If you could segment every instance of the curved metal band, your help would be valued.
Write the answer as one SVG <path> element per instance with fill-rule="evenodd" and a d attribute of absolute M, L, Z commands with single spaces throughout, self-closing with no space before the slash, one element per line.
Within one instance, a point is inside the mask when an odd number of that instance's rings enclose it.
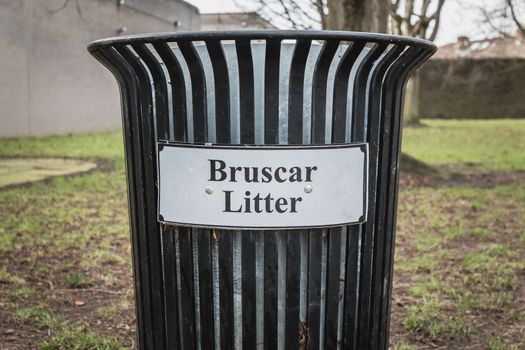
<path fill-rule="evenodd" d="M 298 30 L 233 30 L 229 31 L 214 31 L 160 33 L 122 36 L 103 39 L 92 42 L 88 47 L 89 52 L 101 48 L 121 44 L 149 43 L 181 41 L 232 40 L 288 40 L 298 40 L 302 39 L 313 40 L 363 41 L 372 43 L 383 42 L 388 44 L 416 46 L 425 48 L 432 51 L 436 51 L 436 46 L 431 42 L 426 40 L 415 38 L 402 36 L 373 33 L 341 31 L 328 31 L 310 30 L 306 31 Z"/>

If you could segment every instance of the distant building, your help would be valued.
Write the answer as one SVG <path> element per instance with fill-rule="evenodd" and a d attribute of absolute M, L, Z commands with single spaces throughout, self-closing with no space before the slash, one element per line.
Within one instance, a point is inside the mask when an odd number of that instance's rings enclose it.
<path fill-rule="evenodd" d="M 525 41 L 523 38 L 515 37 L 502 37 L 478 40 L 471 40 L 466 36 L 462 36 L 458 38 L 457 42 L 441 46 L 437 52 L 433 57 L 433 59 L 456 59 L 461 58 L 482 59 L 493 58 L 497 59 L 506 58 L 525 58 Z"/>
<path fill-rule="evenodd" d="M 465 36 L 458 38 L 457 42 L 440 47 L 434 57 L 421 68 L 420 113 L 422 117 L 433 118 L 468 118 L 472 119 L 497 118 L 525 118 L 525 105 L 524 101 L 525 81 L 525 39 L 518 37 L 507 37 L 478 40 L 471 40 Z"/>
<path fill-rule="evenodd" d="M 37 1 L 33 0 L 9 0 L 0 2 L 0 47 L 2 51 L 0 58 L 0 137 L 23 136 L 114 130 L 121 127 L 120 100 L 116 82 L 106 69 L 87 53 L 86 46 L 90 41 L 105 37 L 137 33 L 198 30 L 200 26 L 200 16 L 197 8 L 181 0 L 78 0 L 74 1 L 56 0 Z"/>
<path fill-rule="evenodd" d="M 246 29 L 276 29 L 276 27 L 266 20 L 261 17 L 255 12 L 248 12 L 246 13 L 215 13 L 201 14 L 201 30 L 223 30 Z"/>

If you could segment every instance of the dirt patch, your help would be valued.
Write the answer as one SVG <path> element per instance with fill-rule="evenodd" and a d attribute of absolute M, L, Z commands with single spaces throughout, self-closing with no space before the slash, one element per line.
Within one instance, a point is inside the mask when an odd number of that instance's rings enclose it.
<path fill-rule="evenodd" d="M 37 260 L 26 260 L 32 253 L 20 249 L 15 254 L 7 252 L 3 258 L 8 261 L 7 271 L 25 278 L 24 284 L 8 283 L 0 284 L 0 302 L 5 302 L 0 308 L 0 350 L 35 349 L 39 341 L 53 336 L 46 327 L 40 326 L 32 320 L 22 323 L 14 317 L 17 309 L 23 309 L 44 303 L 50 314 L 75 324 L 82 324 L 105 337 L 117 337 L 124 345 L 131 345 L 135 338 L 135 316 L 132 291 L 133 281 L 129 263 L 102 262 L 83 269 L 80 253 L 97 248 L 103 236 L 110 234 L 106 227 L 96 227 L 102 234 L 95 234 L 84 246 L 59 254 L 45 247 L 41 248 Z M 517 341 L 524 339 L 523 328 L 507 324 L 505 316 L 497 312 L 485 312 L 478 318 L 484 318 L 483 328 L 487 334 L 481 334 L 470 343 L 443 341 L 428 341 L 423 333 L 408 331 L 403 324 L 406 314 L 406 306 L 415 303 L 414 297 L 409 293 L 415 275 L 427 275 L 433 272 L 428 270 L 412 272 L 398 270 L 395 274 L 392 305 L 391 336 L 393 342 L 408 340 L 419 349 L 483 349 L 487 337 L 499 333 Z M 525 172 L 484 173 L 475 171 L 473 167 L 465 166 L 470 171 L 447 177 L 424 174 L 401 173 L 401 200 L 411 201 L 409 209 L 404 209 L 398 214 L 413 217 L 414 221 L 410 226 L 417 227 L 421 222 L 419 200 L 409 190 L 418 187 L 428 188 L 469 186 L 487 189 L 506 184 L 525 182 Z M 444 243 L 443 248 L 464 254 L 476 248 L 477 241 L 472 236 Z M 79 288 L 64 287 L 64 279 L 79 269 L 93 281 L 90 286 Z M 401 232 L 397 238 L 397 249 L 403 256 L 413 257 L 418 254 L 411 247 L 412 236 Z M 519 280 L 519 285 L 513 293 L 517 312 L 525 308 L 525 275 L 522 271 Z M 111 237 L 110 245 L 128 262 L 131 256 L 124 250 L 130 245 L 126 238 Z M 85 227 L 85 222 L 66 222 L 61 231 L 65 235 Z M 22 287 L 29 287 L 35 290 L 33 296 L 19 297 L 12 296 Z M 462 209 L 461 214 L 474 221 L 478 219 L 479 211 Z M 81 218 L 94 220 L 101 216 L 104 210 L 95 209 Z M 437 167 L 437 173 L 453 174 L 459 172 L 457 168 Z M 449 264 L 461 264 L 459 257 L 449 259 Z M 116 194 L 101 196 L 99 201 L 107 201 Z M 499 221 L 494 221 L 495 227 L 506 228 Z M 102 163 L 98 165 L 97 172 L 109 165 Z M 500 242 L 514 243 L 509 236 Z M 38 270 L 42 267 L 48 268 L 44 273 Z M 450 222 L 450 227 L 457 226 L 457 222 Z M 69 266 L 63 266 L 65 261 L 70 262 Z M 456 215 L 450 212 L 447 218 Z M 111 278 L 102 278 L 111 274 Z M 121 207 L 124 202 L 117 202 Z"/>
<path fill-rule="evenodd" d="M 65 158 L 38 158 L 19 157 L 15 158 L 0 158 L 0 189 L 5 188 L 26 185 L 38 181 L 47 180 L 53 177 L 60 176 L 67 176 L 85 174 L 94 170 L 107 168 L 107 161 L 91 161 L 79 159 Z"/>
<path fill-rule="evenodd" d="M 524 197 L 517 195 L 513 199 L 508 190 L 498 190 L 498 186 L 515 185 L 516 192 L 523 192 L 519 185 L 525 183 L 525 171 L 495 172 L 478 172 L 473 165 L 465 165 L 461 167 L 437 167 L 441 173 L 454 174 L 447 177 L 420 176 L 412 174 L 402 173 L 400 181 L 401 186 L 399 218 L 403 223 L 399 225 L 396 241 L 396 264 L 426 258 L 432 267 L 409 270 L 396 268 L 394 276 L 391 322 L 391 344 L 410 344 L 412 349 L 485 349 L 489 348 L 500 349 L 522 349 L 525 345 L 525 270 L 519 267 L 513 276 L 517 285 L 512 287 L 505 284 L 498 286 L 498 279 L 504 282 L 504 276 L 497 268 L 521 263 L 525 252 L 524 240 L 520 236 L 523 225 L 523 207 L 515 200 Z M 428 282 L 433 276 L 440 287 L 444 285 L 444 291 L 439 299 L 443 304 L 438 319 L 452 322 L 459 316 L 472 322 L 472 334 L 462 336 L 456 339 L 444 337 L 431 338 L 426 330 L 409 330 L 404 323 L 407 317 L 407 307 L 417 304 L 424 305 L 427 294 L 415 296 L 411 289 L 423 280 Z M 479 260 L 480 269 L 466 272 L 463 259 L 469 255 Z M 457 288 L 463 297 L 472 298 L 473 303 L 479 302 L 480 306 L 468 306 L 468 302 L 463 303 L 451 292 L 450 288 Z M 426 251 L 413 244 L 424 235 L 428 238 Z M 480 189 L 483 196 L 472 195 L 478 191 L 454 192 L 459 187 Z M 440 189 L 446 196 L 433 196 L 432 188 Z M 446 198 L 448 202 L 433 204 L 436 198 Z M 491 214 L 486 211 L 492 206 L 499 211 Z M 470 200 L 481 200 L 481 209 Z M 446 252 L 446 257 L 440 258 L 438 252 Z M 507 250 L 489 252 L 490 248 Z M 420 187 L 422 191 L 409 191 Z M 482 259 L 489 259 L 485 266 Z M 470 287 L 464 287 L 464 283 L 470 283 Z M 424 220 L 436 219 L 431 223 Z"/>
<path fill-rule="evenodd" d="M 64 285 L 66 278 L 81 265 L 78 252 L 73 251 L 60 255 L 44 250 L 37 262 L 28 263 L 24 258 L 24 254 L 7 254 L 7 271 L 14 272 L 19 276 L 27 276 L 22 283 L 0 283 L 4 300 L 9 300 L 4 307 L 0 307 L 0 350 L 16 350 L 37 349 L 37 344 L 45 338 L 55 336 L 64 331 L 64 328 L 46 326 L 41 324 L 41 320 L 31 318 L 23 322 L 16 315 L 19 310 L 42 307 L 58 322 L 66 321 L 71 325 L 84 325 L 90 330 L 106 337 L 115 337 L 121 340 L 122 345 L 131 346 L 135 338 L 135 313 L 133 305 L 133 280 L 129 265 L 118 263 L 93 266 L 85 270 L 87 276 L 105 276 L 109 270 L 112 276 L 110 281 L 104 281 L 99 278 L 93 278 L 93 283 L 83 288 L 69 288 Z M 31 297 L 16 297 L 16 292 L 23 287 L 29 287 L 35 291 Z M 63 267 L 60 263 L 64 261 L 71 261 L 71 268 Z M 50 267 L 45 273 L 37 272 L 41 266 Z M 100 311 L 105 309 L 113 311 L 106 313 Z M 119 242 L 119 244 L 126 244 L 129 242 Z M 10 305 L 9 301 L 17 304 Z M 125 306 L 115 308 L 121 304 Z"/>
<path fill-rule="evenodd" d="M 414 172 L 410 170 L 401 172 L 400 181 L 400 189 L 407 189 L 419 187 L 431 187 L 435 188 L 442 187 L 476 187 L 485 189 L 489 189 L 498 186 L 519 183 L 525 181 L 525 171 L 520 170 L 501 172 L 484 172 L 477 169 L 476 166 L 468 164 L 454 167 L 443 165 L 434 167 L 434 169 L 431 173 L 426 172 L 423 174 Z"/>

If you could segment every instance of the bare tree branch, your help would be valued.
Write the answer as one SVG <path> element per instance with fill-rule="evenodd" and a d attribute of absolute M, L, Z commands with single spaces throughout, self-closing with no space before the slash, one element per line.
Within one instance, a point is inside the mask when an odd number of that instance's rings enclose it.
<path fill-rule="evenodd" d="M 501 35 L 505 37 L 511 37 L 511 35 L 504 30 L 502 30 L 501 26 L 497 25 L 494 23 L 494 19 L 502 16 L 499 14 L 494 14 L 498 11 L 490 11 L 490 12 L 486 9 L 482 7 L 478 7 L 478 9 L 481 13 L 484 19 L 484 23 L 488 25 L 491 30 L 491 31 L 496 32 Z"/>
<path fill-rule="evenodd" d="M 420 33 L 425 32 L 429 24 L 430 20 L 430 18 L 425 17 L 432 0 L 424 0 L 422 3 L 420 14 L 417 14 L 413 13 L 413 17 L 414 16 L 418 17 L 418 19 L 414 25 L 413 28 L 413 33 L 415 33 L 420 34 L 417 36 L 421 36 Z"/>
<path fill-rule="evenodd" d="M 307 0 L 303 1 L 293 0 L 257 0 L 251 3 L 257 3 L 258 7 L 255 12 L 270 22 L 282 27 L 297 29 L 312 29 L 315 24 L 321 24 L 322 19 L 320 12 L 318 17 L 316 16 L 319 8 L 315 1 L 323 2 L 320 0 Z M 253 11 L 245 1 L 235 0 L 233 1 L 240 9 L 244 9 L 247 13 Z"/>
<path fill-rule="evenodd" d="M 422 3 L 421 9 L 420 14 L 421 12 L 421 16 L 424 16 L 427 12 L 431 3 L 432 3 L 432 0 L 424 0 Z"/>
<path fill-rule="evenodd" d="M 316 0 L 315 2 L 316 8 L 319 14 L 321 22 L 321 25 L 322 29 L 326 29 L 327 26 L 326 21 L 326 17 L 325 4 L 323 0 Z"/>
<path fill-rule="evenodd" d="M 445 1 L 446 0 L 439 0 L 438 7 L 436 11 L 432 16 L 434 20 L 434 24 L 433 29 L 431 33 L 427 38 L 432 41 L 434 41 L 437 35 L 439 29 L 442 9 Z"/>
<path fill-rule="evenodd" d="M 306 19 L 311 22 L 318 23 L 319 23 L 320 18 L 319 17 L 315 17 L 311 15 L 312 10 L 317 10 L 317 7 L 314 1 L 308 3 L 310 9 L 301 7 L 296 1 L 290 1 L 290 4 L 292 8 L 291 10 L 299 15 L 302 19 Z M 308 28 L 312 28 L 312 26 L 308 24 Z M 320 16 L 321 14 L 322 13 L 317 14 Z M 284 2 L 284 0 L 279 1 Z"/>
<path fill-rule="evenodd" d="M 391 3 L 391 9 L 395 12 L 396 12 L 399 6 L 400 0 L 392 0 Z"/>
<path fill-rule="evenodd" d="M 419 13 L 416 13 L 415 6 L 415 0 L 406 0 L 403 2 L 400 0 L 391 0 L 390 7 L 391 31 L 397 34 L 412 36 L 431 40 L 435 40 L 439 27 L 441 14 L 445 0 L 422 0 L 420 3 Z M 432 15 L 430 12 L 434 8 Z M 428 32 L 431 27 L 432 31 Z"/>
<path fill-rule="evenodd" d="M 356 15 L 356 13 L 347 14 L 348 11 L 356 11 L 354 5 L 346 0 L 252 0 L 259 5 L 256 13 L 273 23 L 284 23 L 285 27 L 300 29 L 309 29 L 314 28 L 319 24 L 323 29 L 337 27 L 336 21 L 346 21 L 351 14 Z M 434 40 L 439 28 L 441 13 L 445 0 L 389 0 L 390 23 L 391 31 L 396 34 L 414 36 Z M 235 0 L 238 5 L 246 7 L 246 3 L 239 0 Z M 337 11 L 334 13 L 327 13 L 328 8 L 330 12 Z M 341 17 L 341 11 L 346 13 Z"/>
<path fill-rule="evenodd" d="M 520 18 L 520 14 L 525 15 L 525 1 L 521 0 L 517 1 L 511 0 L 500 0 L 499 5 L 488 8 L 484 6 L 474 6 L 480 13 L 482 18 L 480 22 L 481 27 L 484 27 L 489 29 L 491 33 L 496 33 L 504 37 L 515 38 L 516 30 L 521 34 L 521 38 L 525 37 L 525 17 Z"/>
<path fill-rule="evenodd" d="M 402 27 L 403 18 L 399 15 L 397 14 L 395 10 L 391 10 L 390 13 L 390 17 L 392 22 L 392 27 L 391 31 L 395 34 L 400 35 L 402 34 Z"/>
<path fill-rule="evenodd" d="M 512 0 L 506 0 L 506 3 L 509 9 L 511 16 L 511 17 L 518 29 L 521 33 L 525 34 L 525 24 L 521 23 L 521 22 L 518 18 L 517 14 L 516 13 L 515 7 Z"/>
<path fill-rule="evenodd" d="M 400 0 L 393 0 L 390 4 L 390 8 L 391 30 L 394 34 L 401 35 L 403 34 L 403 24 L 407 19 L 399 14 L 399 10 Z"/>
<path fill-rule="evenodd" d="M 404 32 L 408 35 L 412 34 L 413 32 L 413 25 L 412 27 L 411 21 L 414 11 L 414 0 L 405 0 L 405 4 L 404 25 Z"/>

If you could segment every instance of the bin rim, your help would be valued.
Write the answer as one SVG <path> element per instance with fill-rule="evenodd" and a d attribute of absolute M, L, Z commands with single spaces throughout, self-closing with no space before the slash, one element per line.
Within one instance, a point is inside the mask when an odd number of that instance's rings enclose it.
<path fill-rule="evenodd" d="M 280 40 L 297 40 L 301 39 L 320 40 L 331 40 L 350 41 L 361 40 L 373 43 L 382 43 L 404 45 L 408 45 L 425 49 L 435 52 L 438 48 L 433 42 L 423 39 L 405 36 L 367 32 L 343 31 L 319 30 L 290 30 L 268 29 L 259 29 L 257 30 L 234 30 L 200 31 L 163 32 L 117 36 L 96 40 L 88 44 L 88 51 L 93 52 L 105 48 L 117 45 L 144 44 L 161 42 L 182 41 L 230 40 L 265 40 L 269 39 Z"/>

